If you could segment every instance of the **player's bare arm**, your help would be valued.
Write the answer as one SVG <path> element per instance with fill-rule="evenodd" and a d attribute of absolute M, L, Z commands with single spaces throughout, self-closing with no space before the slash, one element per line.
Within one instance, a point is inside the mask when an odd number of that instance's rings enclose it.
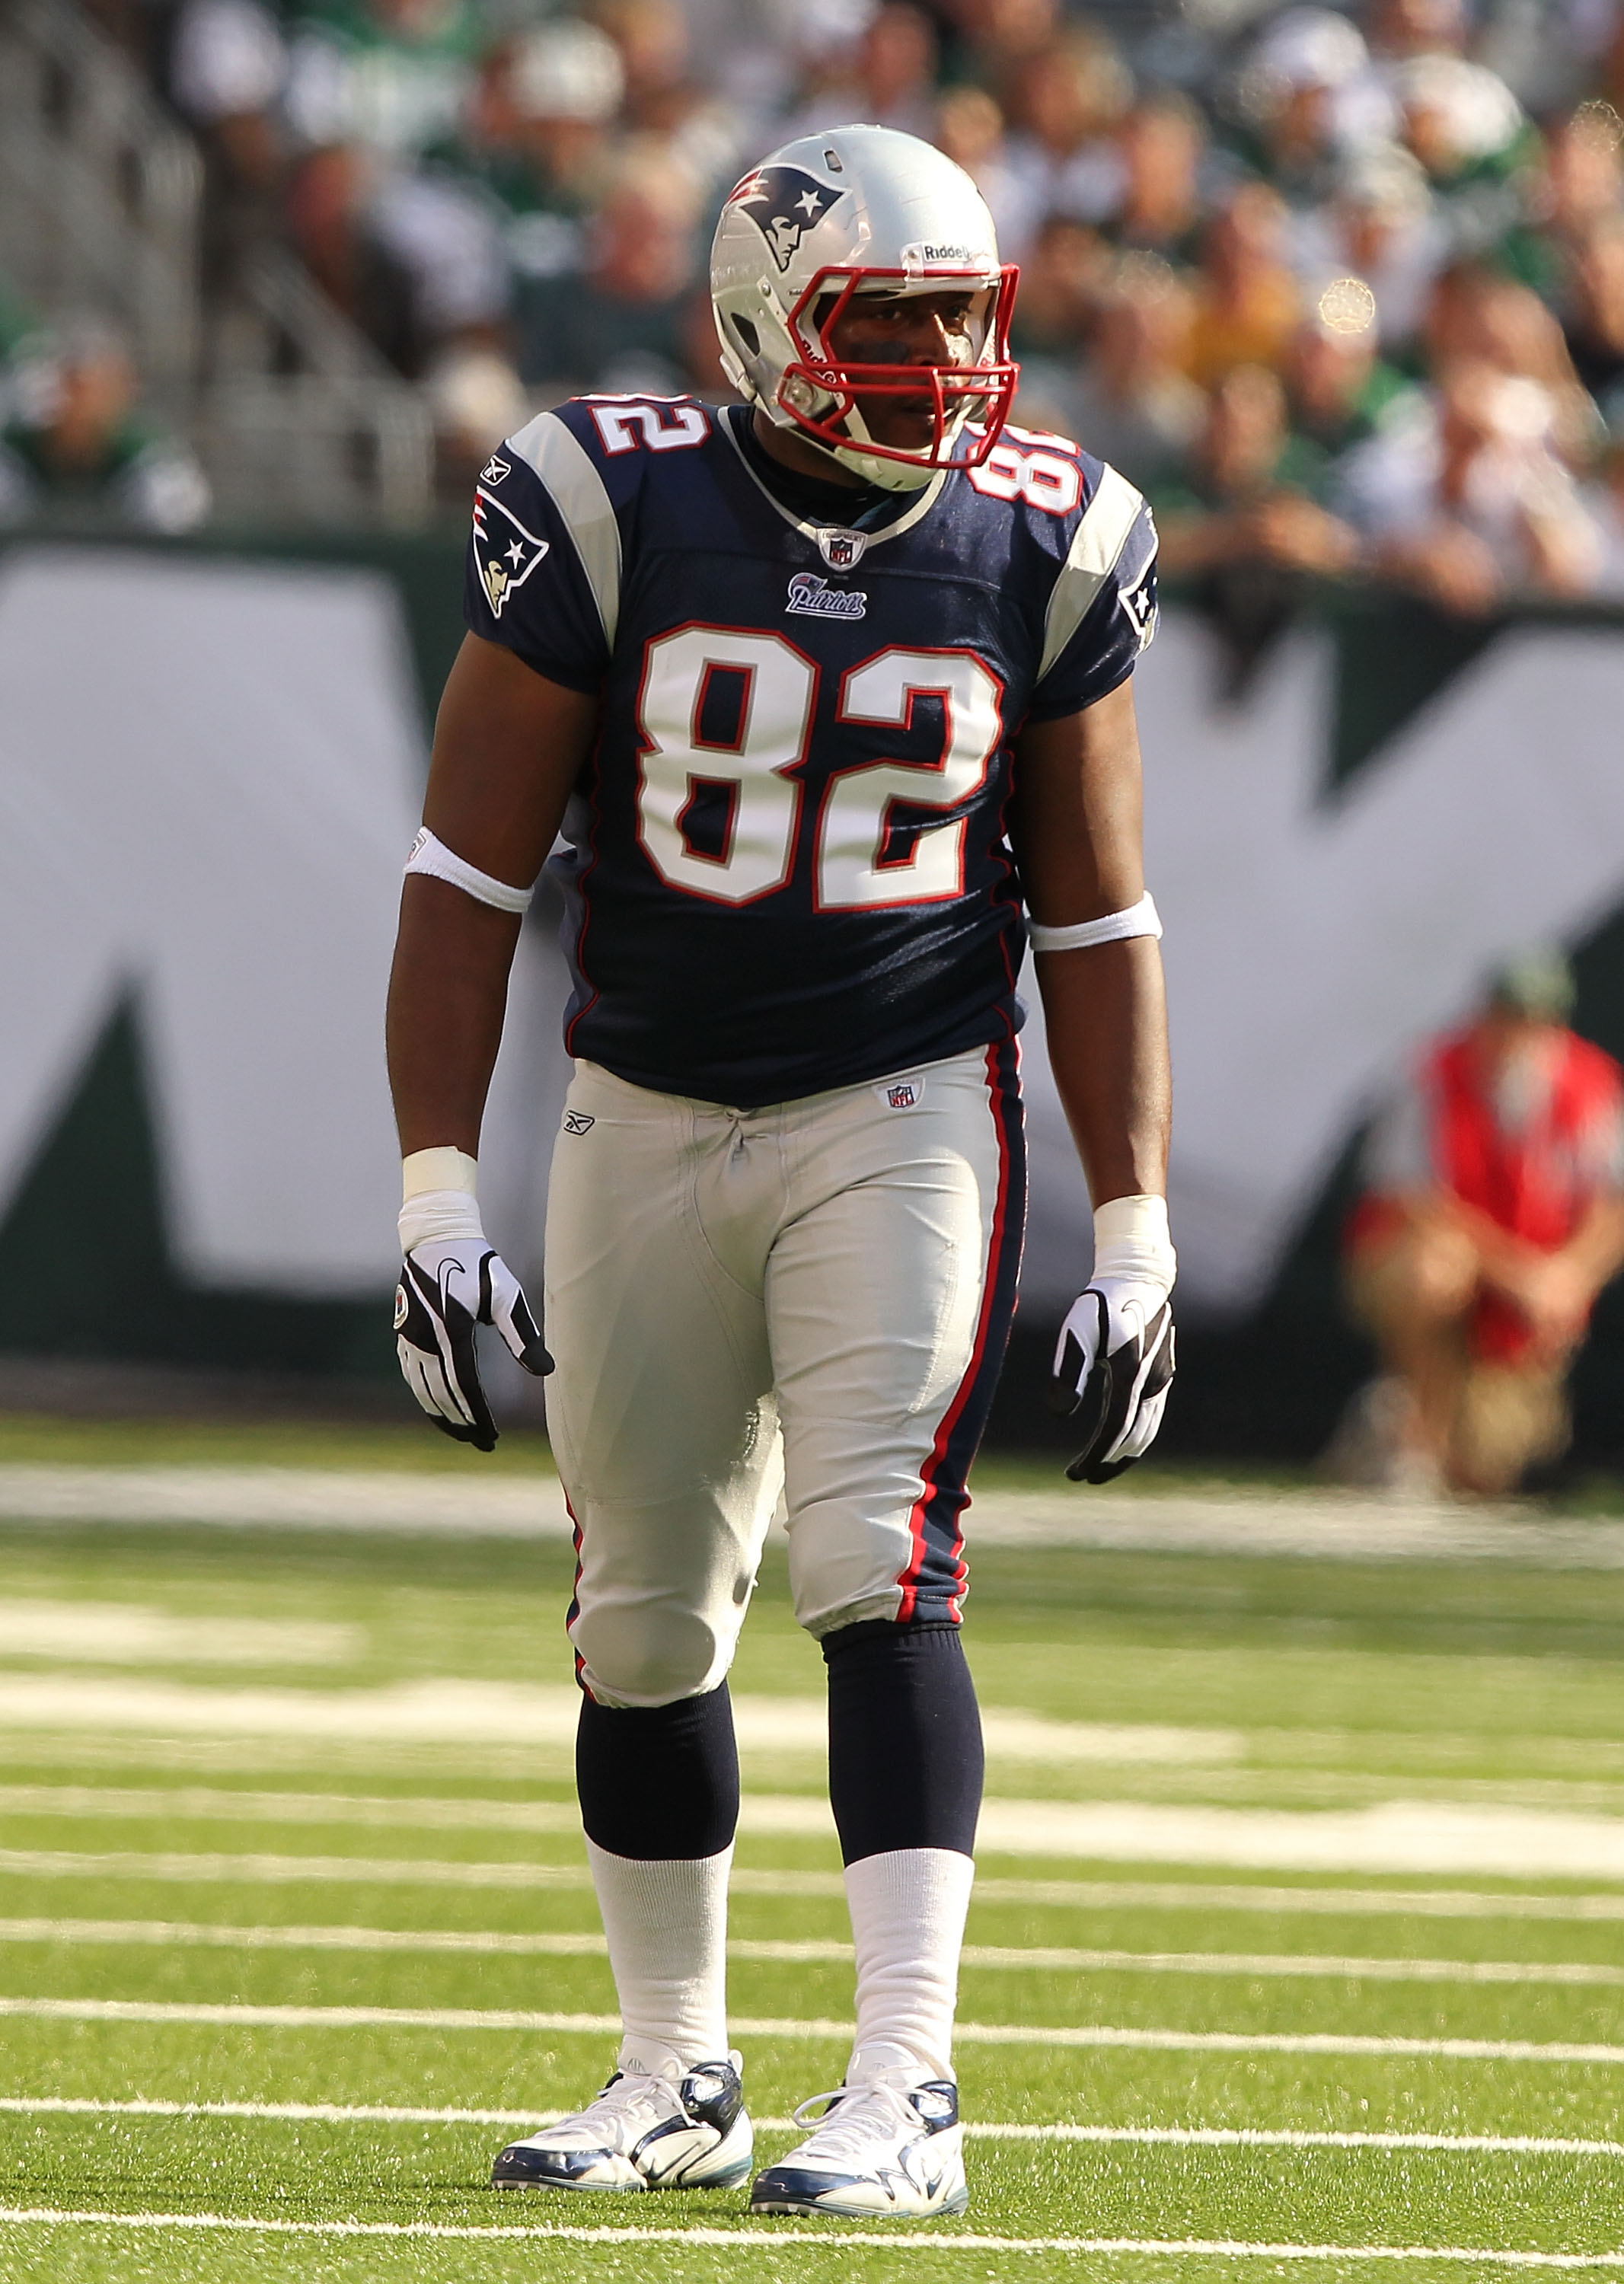
<path fill-rule="evenodd" d="M 493 1324 L 527 1369 L 540 1373 L 551 1368 L 538 1326 L 516 1278 L 485 1240 L 476 1201 L 480 1125 L 504 1022 L 507 982 L 527 892 L 553 842 L 594 729 L 596 700 L 549 681 L 504 648 L 469 634 L 450 672 L 439 714 L 418 861 L 439 865 L 439 872 L 408 871 L 386 1018 L 388 1062 L 403 1160 L 402 1270 L 394 1317 L 402 1371 L 417 1399 L 448 1435 L 489 1450 L 497 1435 L 479 1379 L 473 1326 Z"/>
<path fill-rule="evenodd" d="M 1172 1097 L 1159 943 L 1146 935 L 1086 947 L 1035 954 L 1054 1078 L 1081 1158 L 1094 1205 L 1134 1194 L 1165 1195 Z M 1141 825 L 1141 766 L 1131 680 L 1078 714 L 1028 727 L 1018 745 L 1011 832 L 1031 917 L 1046 927 L 1064 927 L 1133 907 L 1144 894 Z"/>
<path fill-rule="evenodd" d="M 549 681 L 501 645 L 466 635 L 447 682 L 438 716 L 423 823 L 465 863 L 519 891 L 534 882 L 555 839 L 597 720 L 597 700 Z M 477 1158 L 484 1100 L 501 1036 L 508 974 L 519 931 L 519 916 L 480 901 L 443 879 L 410 873 L 405 880 L 387 1010 L 388 1068 L 402 1154 L 447 1145 Z"/>
<path fill-rule="evenodd" d="M 1096 1210 L 1094 1275 L 1059 1334 L 1050 1396 L 1055 1409 L 1076 1423 L 1081 1446 L 1069 1471 L 1075 1479 L 1105 1482 L 1143 1454 L 1158 1430 L 1173 1370 L 1173 1333 L 1167 1302 L 1175 1269 L 1165 1204 L 1171 1093 L 1163 977 L 1157 935 L 1138 932 L 1091 942 L 1090 935 L 1144 926 L 1142 836 L 1141 764 L 1130 681 L 1084 709 L 1027 728 L 1017 748 L 1011 836 L 1035 929 L 1035 957 L 1055 1083 L 1078 1146 Z"/>

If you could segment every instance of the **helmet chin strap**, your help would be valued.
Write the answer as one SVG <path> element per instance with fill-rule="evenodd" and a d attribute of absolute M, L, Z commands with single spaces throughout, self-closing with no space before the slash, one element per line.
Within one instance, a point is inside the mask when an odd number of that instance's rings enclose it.
<path fill-rule="evenodd" d="M 944 472 L 941 460 L 901 461 L 863 450 L 863 443 L 871 442 L 861 411 L 855 404 L 846 417 L 846 429 L 859 440 L 853 445 L 832 448 L 835 458 L 865 480 L 890 491 L 905 492 L 924 489 Z M 941 435 L 942 449 L 950 450 L 969 417 L 970 408 L 967 403 L 947 422 Z"/>
<path fill-rule="evenodd" d="M 888 491 L 902 493 L 924 489 L 943 472 L 940 465 L 895 460 L 870 453 L 855 447 L 841 446 L 832 449 L 829 456 L 866 481 Z"/>
<path fill-rule="evenodd" d="M 905 493 L 925 489 L 945 472 L 941 461 L 899 460 L 863 449 L 871 442 L 861 413 L 855 404 L 845 418 L 847 433 L 855 433 L 852 443 L 835 445 L 808 433 L 783 407 L 764 407 L 777 426 L 796 435 L 824 457 L 862 478 L 864 482 L 890 492 Z M 944 432 L 943 443 L 950 447 L 969 417 L 968 404 L 954 416 Z"/>

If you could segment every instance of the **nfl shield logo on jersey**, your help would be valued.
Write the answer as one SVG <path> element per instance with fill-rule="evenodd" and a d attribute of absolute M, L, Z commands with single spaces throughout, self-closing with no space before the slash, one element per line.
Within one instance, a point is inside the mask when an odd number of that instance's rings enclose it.
<path fill-rule="evenodd" d="M 550 543 L 531 534 L 511 512 L 480 485 L 475 489 L 472 540 L 476 567 L 494 615 L 499 619 L 508 600 L 550 551 Z"/>
<path fill-rule="evenodd" d="M 860 562 L 867 545 L 867 535 L 856 531 L 843 529 L 821 529 L 816 536 L 821 554 L 830 568 L 839 571 L 850 570 Z"/>

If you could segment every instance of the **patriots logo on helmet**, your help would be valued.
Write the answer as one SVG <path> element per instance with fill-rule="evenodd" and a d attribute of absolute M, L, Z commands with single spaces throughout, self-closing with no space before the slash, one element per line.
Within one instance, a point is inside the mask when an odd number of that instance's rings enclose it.
<path fill-rule="evenodd" d="M 786 270 L 807 231 L 814 227 L 846 192 L 842 188 L 826 185 L 801 168 L 787 166 L 769 166 L 744 179 L 729 201 L 748 214 L 763 233 L 779 271 Z"/>
<path fill-rule="evenodd" d="M 540 561 L 550 552 L 550 543 L 528 532 L 508 508 L 494 498 L 482 484 L 476 487 L 472 522 L 472 542 L 476 567 L 494 616 L 499 619 L 511 593 L 527 580 Z"/>

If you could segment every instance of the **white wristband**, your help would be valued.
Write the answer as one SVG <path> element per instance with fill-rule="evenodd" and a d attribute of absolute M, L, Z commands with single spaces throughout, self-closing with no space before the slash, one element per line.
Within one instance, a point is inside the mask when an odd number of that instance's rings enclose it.
<path fill-rule="evenodd" d="M 1152 897 L 1147 891 L 1132 907 L 1090 920 L 1060 927 L 1048 927 L 1028 920 L 1028 935 L 1034 952 L 1050 952 L 1088 948 L 1139 936 L 1161 937 L 1162 928 Z"/>
<path fill-rule="evenodd" d="M 1170 1291 L 1176 1273 L 1176 1255 L 1170 1239 L 1167 1202 L 1162 1196 L 1141 1193 L 1110 1200 L 1094 1212 L 1095 1256 L 1091 1282 L 1107 1276 L 1157 1284 Z"/>
<path fill-rule="evenodd" d="M 418 832 L 403 870 L 408 874 L 423 874 L 447 881 L 481 903 L 509 913 L 522 914 L 529 908 L 535 890 L 517 888 L 480 870 L 456 854 L 425 825 Z"/>
<path fill-rule="evenodd" d="M 477 1161 L 467 1154 L 450 1146 L 436 1146 L 409 1154 L 402 1161 L 402 1206 L 397 1224 L 403 1254 L 431 1240 L 482 1239 L 482 1225 L 476 1196 Z"/>

